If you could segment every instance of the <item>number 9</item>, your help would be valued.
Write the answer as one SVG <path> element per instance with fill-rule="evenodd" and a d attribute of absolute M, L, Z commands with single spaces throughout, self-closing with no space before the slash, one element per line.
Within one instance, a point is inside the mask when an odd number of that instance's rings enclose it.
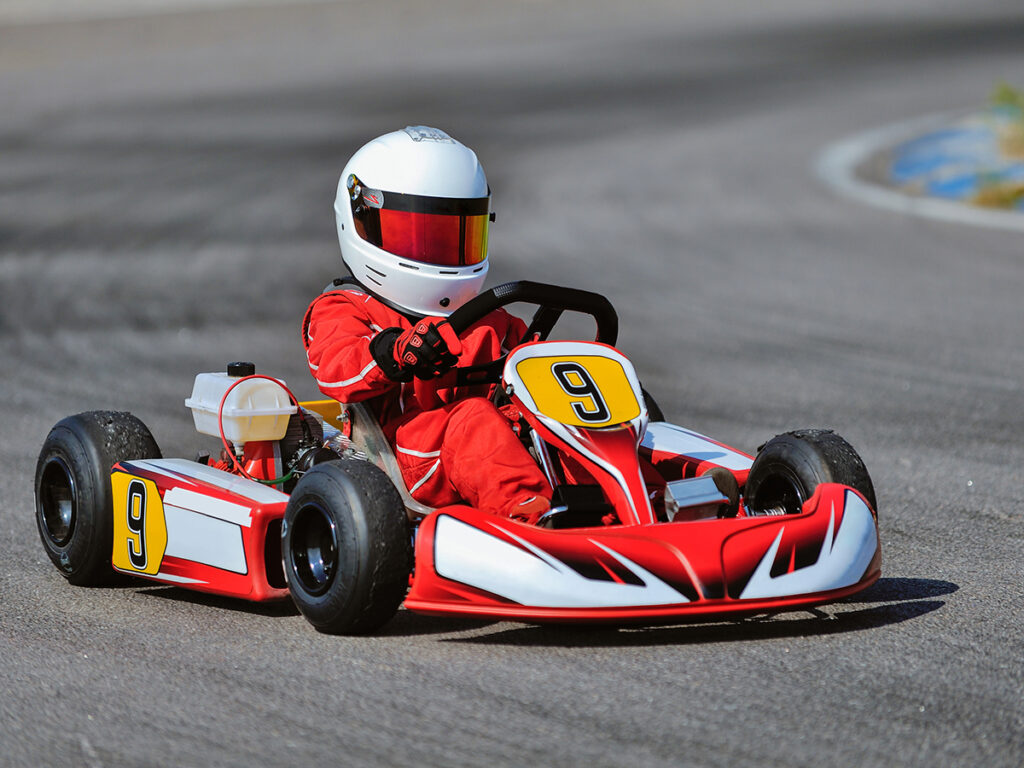
<path fill-rule="evenodd" d="M 574 362 L 560 362 L 552 365 L 551 371 L 562 390 L 572 398 L 577 398 L 570 403 L 573 411 L 581 421 L 592 423 L 603 423 L 609 421 L 610 413 L 599 389 L 587 370 L 581 364 Z"/>

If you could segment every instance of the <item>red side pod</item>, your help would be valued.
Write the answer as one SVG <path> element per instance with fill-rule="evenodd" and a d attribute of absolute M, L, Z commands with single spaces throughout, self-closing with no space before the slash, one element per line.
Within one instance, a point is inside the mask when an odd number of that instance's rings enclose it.
<path fill-rule="evenodd" d="M 285 504 L 252 507 L 252 526 L 242 529 L 242 543 L 245 554 L 246 572 L 240 574 L 194 561 L 171 557 L 166 557 L 157 576 L 150 577 L 160 581 L 162 576 L 172 574 L 180 578 L 196 580 L 187 583 L 175 582 L 188 589 L 258 602 L 278 600 L 288 597 L 288 590 L 283 576 L 281 556 L 281 521 L 283 517 Z"/>
<path fill-rule="evenodd" d="M 115 569 L 125 573 L 202 592 L 257 601 L 281 599 L 289 595 L 281 568 L 280 529 L 288 496 L 257 483 L 220 470 L 181 459 L 123 461 L 113 468 L 112 485 L 115 489 L 113 558 Z M 131 559 L 118 554 L 130 550 L 136 553 L 145 552 L 145 567 L 133 567 Z M 127 502 L 119 500 L 116 489 L 123 486 L 131 489 Z"/>
<path fill-rule="evenodd" d="M 531 527 L 462 507 L 440 509 L 422 522 L 416 544 L 416 572 L 406 606 L 415 611 L 546 622 L 670 622 L 801 608 L 829 601 L 867 587 L 879 577 L 880 551 L 874 515 L 860 496 L 843 485 L 822 485 L 799 516 L 730 519 L 555 531 Z"/>

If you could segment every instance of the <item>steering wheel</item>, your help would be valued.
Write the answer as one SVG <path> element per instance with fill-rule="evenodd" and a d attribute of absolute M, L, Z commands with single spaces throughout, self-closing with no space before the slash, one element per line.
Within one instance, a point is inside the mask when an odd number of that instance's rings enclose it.
<path fill-rule="evenodd" d="M 497 286 L 481 293 L 457 309 L 447 319 L 455 333 L 460 336 L 474 324 L 496 309 L 515 303 L 530 303 L 538 306 L 520 343 L 535 338 L 545 340 L 565 310 L 593 316 L 597 326 L 596 341 L 610 345 L 615 345 L 618 331 L 618 317 L 611 303 L 602 295 L 587 291 L 528 281 L 514 281 Z M 507 354 L 489 363 L 457 369 L 457 386 L 498 382 L 500 379 Z"/>

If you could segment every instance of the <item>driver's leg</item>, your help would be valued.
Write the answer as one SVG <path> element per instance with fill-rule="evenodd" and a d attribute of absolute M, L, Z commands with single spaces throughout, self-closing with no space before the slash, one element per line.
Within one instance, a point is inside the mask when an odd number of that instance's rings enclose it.
<path fill-rule="evenodd" d="M 549 506 L 551 488 L 540 469 L 512 431 L 508 421 L 488 399 L 469 398 L 439 409 L 419 414 L 401 425 L 395 435 L 396 455 L 411 493 L 417 500 L 434 507 L 463 501 L 483 511 L 502 516 L 532 517 Z"/>

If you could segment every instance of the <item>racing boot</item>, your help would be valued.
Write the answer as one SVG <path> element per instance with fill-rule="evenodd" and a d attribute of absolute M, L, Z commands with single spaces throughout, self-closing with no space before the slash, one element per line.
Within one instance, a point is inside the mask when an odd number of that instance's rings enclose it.
<path fill-rule="evenodd" d="M 531 496 L 511 509 L 510 518 L 516 521 L 532 525 L 536 525 L 543 515 L 550 511 L 551 507 L 550 503 L 546 498 L 539 496 Z"/>

